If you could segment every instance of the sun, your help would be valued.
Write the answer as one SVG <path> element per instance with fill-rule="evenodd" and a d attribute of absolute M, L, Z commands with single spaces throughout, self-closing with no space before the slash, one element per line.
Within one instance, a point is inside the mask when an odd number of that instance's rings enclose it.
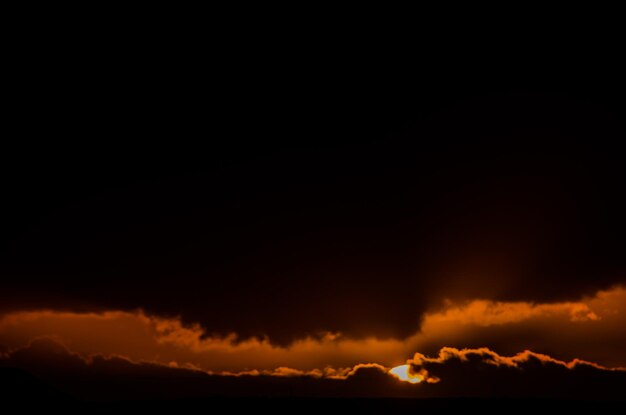
<path fill-rule="evenodd" d="M 413 384 L 421 382 L 423 380 L 422 376 L 415 374 L 411 373 L 410 365 L 400 365 L 389 370 L 389 373 L 393 375 L 402 381 L 408 382 Z"/>

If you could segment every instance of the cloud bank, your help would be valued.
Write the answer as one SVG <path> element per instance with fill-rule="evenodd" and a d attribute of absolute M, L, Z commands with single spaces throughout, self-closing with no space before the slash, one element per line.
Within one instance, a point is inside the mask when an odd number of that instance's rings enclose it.
<path fill-rule="evenodd" d="M 390 367 L 402 364 L 417 351 L 429 355 L 436 354 L 442 347 L 477 348 L 486 346 L 505 354 L 513 354 L 526 349 L 568 360 L 579 358 L 597 362 L 608 367 L 626 366 L 626 352 L 623 348 L 626 338 L 623 328 L 626 324 L 626 289 L 616 288 L 577 302 L 542 304 L 477 300 L 459 304 L 450 303 L 441 309 L 425 315 L 420 331 L 405 339 L 383 338 L 351 338 L 340 333 L 326 333 L 297 340 L 286 346 L 274 345 L 269 338 L 240 339 L 234 334 L 227 336 L 213 336 L 200 325 L 186 325 L 178 318 L 168 318 L 137 312 L 110 311 L 99 313 L 84 313 L 49 311 L 13 312 L 0 317 L 0 343 L 10 348 L 24 347 L 37 337 L 51 337 L 82 355 L 100 354 L 124 356 L 134 361 L 145 361 L 211 371 L 226 371 L 273 370 L 279 367 L 287 367 L 302 371 L 321 370 L 327 367 L 346 368 L 362 363 L 375 362 Z"/>
<path fill-rule="evenodd" d="M 269 338 L 238 338 L 236 334 L 216 337 L 199 325 L 184 324 L 181 319 L 150 315 L 142 311 L 64 312 L 49 310 L 9 312 L 0 318 L 0 365 L 26 371 L 72 395 L 96 400 L 117 399 L 151 399 L 155 397 L 229 396 L 456 397 L 579 397 L 605 399 L 620 397 L 625 385 L 626 353 L 622 347 L 625 341 L 626 289 L 617 287 L 577 302 L 548 303 L 498 302 L 480 299 L 461 303 L 450 302 L 426 315 L 419 331 L 406 339 L 384 338 L 352 338 L 341 333 L 315 334 L 283 346 L 272 343 Z"/>
<path fill-rule="evenodd" d="M 389 369 L 377 364 L 361 364 L 347 370 L 339 371 L 330 370 L 305 372 L 287 368 L 279 368 L 273 371 L 252 371 L 237 373 L 218 373 L 145 362 L 133 362 L 123 357 L 95 355 L 85 357 L 71 351 L 52 339 L 38 339 L 28 346 L 0 354 L 0 374 L 11 368 L 27 371 L 71 396 L 96 401 L 136 400 L 173 398 L 263 396 L 328 397 L 535 397 L 605 399 L 618 399 L 626 386 L 626 371 L 622 369 L 610 369 L 591 363 L 578 360 L 567 363 L 547 356 L 527 351 L 511 357 L 501 356 L 487 348 L 459 350 L 452 348 L 441 349 L 438 357 L 430 358 L 418 353 L 409 361 L 410 371 L 422 378 L 422 382 L 412 383 L 399 381 Z"/>

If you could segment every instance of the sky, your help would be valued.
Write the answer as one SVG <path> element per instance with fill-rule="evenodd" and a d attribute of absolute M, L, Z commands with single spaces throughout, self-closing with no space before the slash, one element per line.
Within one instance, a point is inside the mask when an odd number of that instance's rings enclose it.
<path fill-rule="evenodd" d="M 295 51 L 286 62 L 281 52 L 254 48 L 229 60 L 229 51 L 220 51 L 210 74 L 179 50 L 181 73 L 155 64 L 169 51 L 147 50 L 146 56 L 102 59 L 102 48 L 83 52 L 81 70 L 67 70 L 72 48 L 53 51 L 43 42 L 34 56 L 47 64 L 47 71 L 17 67 L 28 80 L 8 113 L 15 123 L 0 166 L 3 203 L 0 222 L 0 369 L 18 369 L 72 396 L 96 400 L 212 396 L 403 397 L 525 397 L 618 399 L 626 382 L 626 212 L 623 90 L 616 67 L 602 60 L 592 72 L 570 62 L 528 61 L 512 54 L 480 68 L 469 65 L 471 53 L 422 65 L 389 59 L 393 74 L 372 71 L 366 54 L 359 62 L 337 55 L 332 64 Z"/>

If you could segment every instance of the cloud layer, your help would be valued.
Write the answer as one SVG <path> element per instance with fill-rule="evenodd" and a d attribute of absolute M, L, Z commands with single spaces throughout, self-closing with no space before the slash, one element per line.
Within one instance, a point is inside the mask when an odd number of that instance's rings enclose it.
<path fill-rule="evenodd" d="M 571 127 L 572 120 L 581 121 L 588 109 L 573 110 L 570 103 L 535 97 L 528 102 L 516 96 L 506 103 L 490 99 L 445 113 L 447 120 L 435 119 L 412 145 L 378 145 L 262 151 L 243 156 L 238 149 L 227 156 L 214 153 L 212 163 L 204 159 L 187 174 L 156 159 L 145 170 L 134 164 L 150 157 L 136 157 L 128 167 L 144 174 L 165 168 L 169 172 L 153 181 L 143 178 L 126 182 L 130 172 L 111 168 L 110 157 L 106 157 L 106 168 L 97 168 L 99 181 L 82 174 L 84 167 L 67 170 L 68 176 L 51 178 L 62 164 L 46 155 L 54 167 L 30 166 L 48 179 L 49 191 L 38 194 L 40 180 L 25 186 L 20 196 L 6 199 L 24 206 L 3 216 L 11 230 L 0 251 L 0 312 L 34 309 L 73 310 L 143 310 L 150 315 L 181 316 L 185 324 L 199 323 L 211 334 L 226 335 L 234 330 L 241 338 L 268 335 L 273 344 L 285 345 L 321 331 L 340 332 L 352 338 L 412 336 L 425 314 L 447 297 L 459 302 L 478 298 L 496 301 L 556 302 L 577 301 L 580 297 L 625 281 L 624 201 L 624 167 L 616 150 L 607 155 L 588 151 L 566 153 L 560 143 L 547 153 L 526 147 L 532 135 L 543 151 L 548 141 L 540 134 L 523 134 L 513 141 L 505 132 L 530 122 L 531 114 L 557 129 L 565 127 L 578 135 L 585 129 Z M 503 123 L 495 141 L 484 147 L 476 144 L 497 122 Z M 75 180 L 85 182 L 64 194 L 58 188 Z M 605 118 L 587 125 L 595 138 Z M 504 154 L 491 151 L 503 142 L 514 143 Z M 462 138 L 463 147 L 449 146 L 451 137 Z M 106 181 L 117 173 L 124 186 Z M 556 107 L 566 111 L 559 120 L 554 113 Z M 196 172 L 196 168 L 207 164 L 208 171 Z M 26 203 L 24 196 L 36 198 Z"/>
<path fill-rule="evenodd" d="M 150 399 L 221 396 L 310 396 L 331 397 L 402 396 L 410 393 L 410 388 L 400 384 L 386 372 L 386 368 L 375 364 L 357 365 L 340 375 L 328 372 L 322 376 L 317 372 L 306 373 L 288 368 L 280 368 L 274 371 L 250 371 L 239 373 L 225 373 L 215 374 L 199 370 L 144 362 L 138 363 L 119 356 L 106 357 L 99 355 L 85 357 L 70 351 L 64 346 L 51 339 L 38 339 L 28 346 L 3 354 L 0 358 L 0 366 L 18 368 L 29 372 L 71 395 L 96 401 L 129 399 L 133 400 Z"/>
<path fill-rule="evenodd" d="M 238 338 L 234 333 L 228 336 L 211 335 L 199 325 L 184 324 L 181 319 L 149 315 L 144 312 L 109 311 L 98 313 L 59 312 L 51 310 L 7 313 L 0 318 L 0 365 L 25 370 L 73 395 L 97 400 L 110 399 L 102 396 L 103 390 L 114 399 L 150 399 L 154 397 L 229 396 L 302 396 L 473 397 L 582 397 L 603 399 L 619 397 L 624 386 L 626 355 L 622 346 L 625 341 L 626 289 L 617 287 L 577 302 L 548 303 L 504 302 L 476 300 L 459 303 L 447 302 L 444 306 L 425 315 L 420 330 L 406 339 L 382 338 L 352 338 L 341 333 L 325 333 L 303 338 L 284 346 L 275 345 L 267 338 Z"/>
<path fill-rule="evenodd" d="M 326 333 L 301 339 L 283 347 L 274 344 L 267 338 L 238 339 L 235 333 L 224 337 L 212 336 L 198 325 L 184 325 L 180 319 L 151 316 L 141 312 L 112 311 L 100 313 L 77 313 L 50 311 L 16 312 L 4 315 L 0 320 L 0 343 L 10 348 L 24 347 L 33 339 L 44 336 L 54 338 L 74 351 L 86 355 L 96 354 L 124 356 L 135 361 L 145 361 L 218 371 L 273 370 L 280 366 L 306 371 L 328 367 L 341 368 L 351 367 L 360 363 L 376 362 L 386 366 L 398 366 L 416 351 L 435 355 L 442 347 L 477 348 L 487 346 L 501 353 L 513 354 L 526 349 L 568 360 L 582 358 L 608 366 L 626 366 L 626 353 L 623 348 L 626 337 L 623 328 L 626 323 L 626 289 L 616 288 L 578 302 L 539 304 L 520 302 L 511 303 L 476 300 L 459 304 L 450 303 L 438 311 L 433 311 L 425 316 L 420 330 L 404 340 L 389 338 L 351 338 L 340 333 Z"/>
<path fill-rule="evenodd" d="M 411 372 L 423 380 L 416 383 L 402 382 L 386 368 L 377 364 L 361 364 L 340 373 L 328 370 L 323 373 L 318 371 L 304 372 L 287 368 L 280 368 L 274 371 L 252 371 L 237 373 L 210 373 L 205 371 L 144 362 L 133 362 L 123 357 L 95 355 L 85 357 L 70 351 L 66 347 L 51 339 L 38 339 L 28 346 L 0 354 L 0 374 L 5 375 L 3 368 L 17 368 L 28 372 L 72 396 L 95 401 L 161 399 L 222 396 L 373 397 L 530 397 L 618 399 L 626 386 L 626 372 L 622 369 L 608 369 L 592 363 L 581 361 L 564 362 L 542 355 L 527 351 L 511 357 L 501 356 L 487 348 L 461 350 L 450 348 L 441 349 L 438 357 L 430 358 L 417 353 L 409 363 Z"/>

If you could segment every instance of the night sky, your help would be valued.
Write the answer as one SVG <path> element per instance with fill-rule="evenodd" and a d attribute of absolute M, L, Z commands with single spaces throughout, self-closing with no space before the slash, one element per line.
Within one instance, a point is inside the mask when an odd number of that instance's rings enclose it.
<path fill-rule="evenodd" d="M 55 39 L 33 38 L 28 49 L 18 49 L 5 82 L 14 90 L 8 104 L 0 164 L 0 368 L 11 377 L 16 371 L 72 396 L 99 401 L 218 396 L 389 397 L 524 397 L 622 399 L 626 380 L 626 180 L 623 75 L 612 54 L 596 49 L 590 55 L 552 53 L 550 47 L 536 55 L 496 52 L 483 55 L 470 49 L 440 50 L 429 56 L 416 50 L 381 55 L 345 43 L 332 48 L 247 41 L 234 48 L 218 41 L 204 45 L 159 41 L 148 44 L 97 38 L 82 42 L 67 34 Z"/>

